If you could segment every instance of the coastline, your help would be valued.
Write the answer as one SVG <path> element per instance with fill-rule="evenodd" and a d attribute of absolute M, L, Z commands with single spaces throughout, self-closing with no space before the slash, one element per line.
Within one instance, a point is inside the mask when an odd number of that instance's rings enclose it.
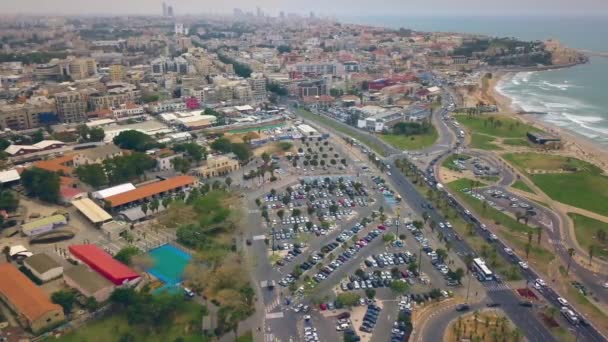
<path fill-rule="evenodd" d="M 500 111 L 498 112 L 517 117 L 524 122 L 550 133 L 557 135 L 563 140 L 563 147 L 561 151 L 568 154 L 572 154 L 578 158 L 589 162 L 598 166 L 604 170 L 608 169 L 608 150 L 590 139 L 575 132 L 549 123 L 534 115 L 520 115 L 521 108 L 515 108 L 510 98 L 502 93 L 497 88 L 502 80 L 504 81 L 518 73 L 519 71 L 515 72 L 509 70 L 492 73 L 492 78 L 489 82 L 487 88 L 482 90 L 488 98 L 492 98 Z M 536 70 L 536 72 L 541 72 L 545 70 Z"/>

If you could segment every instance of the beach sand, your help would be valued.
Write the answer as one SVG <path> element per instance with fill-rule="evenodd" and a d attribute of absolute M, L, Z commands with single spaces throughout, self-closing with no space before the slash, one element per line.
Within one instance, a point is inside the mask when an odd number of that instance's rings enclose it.
<path fill-rule="evenodd" d="M 494 72 L 491 79 L 487 80 L 483 87 L 478 87 L 477 94 L 472 95 L 477 98 L 486 99 L 490 103 L 494 103 L 498 108 L 500 113 L 511 115 L 518 118 L 524 122 L 548 132 L 559 136 L 563 142 L 563 147 L 561 153 L 581 159 L 596 165 L 606 172 L 608 169 L 608 150 L 600 145 L 585 137 L 543 121 L 536 116 L 532 115 L 518 114 L 522 108 L 514 108 L 511 99 L 499 92 L 496 88 L 500 81 L 513 76 L 511 73 L 499 72 Z"/>

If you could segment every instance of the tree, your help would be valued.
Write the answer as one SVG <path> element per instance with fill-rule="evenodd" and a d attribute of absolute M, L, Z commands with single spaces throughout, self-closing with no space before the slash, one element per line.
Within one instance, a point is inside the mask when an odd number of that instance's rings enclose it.
<path fill-rule="evenodd" d="M 230 187 L 232 183 L 233 182 L 231 177 L 226 177 L 225 180 L 225 182 L 228 188 L 230 188 Z"/>
<path fill-rule="evenodd" d="M 277 216 L 280 217 L 278 218 L 282 220 L 284 216 L 284 212 L 285 213 L 283 209 L 281 209 L 277 211 Z"/>
<path fill-rule="evenodd" d="M 56 304 L 60 305 L 63 309 L 66 315 L 70 314 L 76 300 L 76 296 L 74 292 L 70 290 L 61 290 L 54 292 L 51 296 L 51 301 Z"/>
<path fill-rule="evenodd" d="M 122 132 L 113 139 L 113 143 L 121 148 L 143 152 L 157 146 L 157 144 L 151 137 L 144 133 L 134 130 L 128 130 Z"/>
<path fill-rule="evenodd" d="M 32 141 L 31 139 L 32 144 L 35 144 L 43 140 L 44 140 L 44 132 L 42 129 L 38 129 L 32 136 Z"/>
<path fill-rule="evenodd" d="M 157 211 L 159 207 L 160 204 L 158 199 L 156 198 L 154 198 L 150 203 L 149 208 L 152 212 Z"/>
<path fill-rule="evenodd" d="M 127 246 L 122 248 L 119 252 L 114 255 L 114 259 L 115 259 L 127 265 L 131 265 L 132 257 L 141 253 L 140 249 L 134 246 Z"/>
<path fill-rule="evenodd" d="M 88 141 L 95 142 L 100 142 L 104 140 L 105 136 L 105 131 L 101 128 L 94 128 L 89 131 L 89 137 Z"/>
<path fill-rule="evenodd" d="M 95 298 L 96 297 L 88 297 L 85 302 L 84 306 L 89 312 L 93 312 L 99 308 L 99 304 Z"/>
<path fill-rule="evenodd" d="M 568 259 L 567 267 L 566 271 L 566 275 L 568 275 L 571 264 L 572 259 L 575 254 L 575 250 L 574 248 L 570 248 L 567 250 L 569 258 Z"/>
<path fill-rule="evenodd" d="M 435 251 L 436 253 L 438 258 L 443 261 L 446 259 L 447 259 L 448 254 L 446 250 L 439 248 Z"/>
<path fill-rule="evenodd" d="M 349 307 L 355 306 L 358 304 L 360 297 L 358 294 L 351 292 L 343 292 L 345 293 L 341 293 L 337 296 L 336 301 L 339 305 Z"/>
<path fill-rule="evenodd" d="M 389 243 L 394 241 L 395 239 L 395 235 L 391 233 L 390 233 L 383 235 L 383 241 Z"/>
<path fill-rule="evenodd" d="M 145 201 L 140 207 L 142 211 L 145 214 L 143 215 L 147 215 L 148 209 L 148 205 Z"/>
<path fill-rule="evenodd" d="M 595 245 L 589 245 L 588 249 L 589 259 L 589 264 L 591 264 L 593 256 L 594 256 L 595 249 Z"/>
<path fill-rule="evenodd" d="M 170 203 L 171 203 L 172 199 L 171 197 L 166 197 L 164 198 L 163 198 L 161 202 L 163 207 L 166 209 L 166 207 L 167 209 Z"/>
<path fill-rule="evenodd" d="M 181 157 L 175 157 L 170 161 L 173 166 L 174 170 L 182 173 L 185 174 L 190 170 L 191 165 L 189 160 Z"/>
<path fill-rule="evenodd" d="M 19 204 L 19 198 L 16 196 L 11 192 L 7 190 L 5 190 L 0 192 L 0 209 L 2 209 L 8 211 L 14 211 L 18 208 Z"/>
<path fill-rule="evenodd" d="M 368 288 L 368 289 L 365 290 L 366 297 L 370 299 L 373 299 L 375 297 L 376 293 L 377 292 L 373 289 Z"/>
<path fill-rule="evenodd" d="M 21 181 L 28 195 L 32 197 L 36 197 L 45 202 L 57 203 L 59 200 L 60 179 L 57 173 L 48 171 L 35 167 L 33 167 L 24 171 L 21 176 Z"/>
<path fill-rule="evenodd" d="M 390 287 L 392 291 L 396 293 L 401 295 L 406 294 L 409 290 L 409 286 L 406 282 L 399 280 L 394 280 L 390 283 Z"/>
<path fill-rule="evenodd" d="M 105 170 L 101 164 L 85 164 L 87 165 L 82 165 L 76 168 L 75 172 L 79 179 L 95 188 L 108 184 L 108 179 Z"/>

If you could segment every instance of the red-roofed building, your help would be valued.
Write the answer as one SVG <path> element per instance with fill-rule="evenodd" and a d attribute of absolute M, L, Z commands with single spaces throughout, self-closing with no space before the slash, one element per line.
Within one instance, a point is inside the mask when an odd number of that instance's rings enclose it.
<path fill-rule="evenodd" d="M 69 246 L 69 250 L 72 255 L 109 280 L 116 285 L 131 285 L 137 283 L 140 279 L 140 275 L 124 264 L 116 260 L 109 254 L 96 245 L 88 244 L 81 245 L 75 245 Z"/>

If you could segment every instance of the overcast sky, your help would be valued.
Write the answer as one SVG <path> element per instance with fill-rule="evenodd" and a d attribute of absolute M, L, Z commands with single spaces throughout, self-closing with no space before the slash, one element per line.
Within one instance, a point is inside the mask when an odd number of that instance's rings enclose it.
<path fill-rule="evenodd" d="M 370 15 L 393 15 L 397 16 L 422 15 L 544 15 L 552 16 L 565 15 L 608 15 L 608 0 L 381 0 L 377 1 L 363 0 L 167 0 L 166 2 L 173 6 L 176 15 L 210 13 L 229 13 L 236 7 L 253 12 L 258 6 L 268 13 L 275 15 L 280 11 L 306 13 L 313 11 L 319 14 L 341 16 Z M 162 10 L 162 0 L 0 0 L 0 13 L 63 14 L 160 14 Z"/>

